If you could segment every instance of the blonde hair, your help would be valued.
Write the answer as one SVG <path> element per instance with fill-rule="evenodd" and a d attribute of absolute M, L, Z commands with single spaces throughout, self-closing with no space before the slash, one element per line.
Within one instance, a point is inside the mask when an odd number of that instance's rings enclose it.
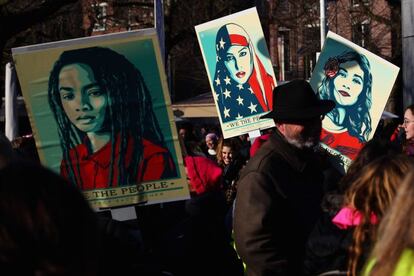
<path fill-rule="evenodd" d="M 370 221 L 373 213 L 377 218 L 380 221 L 393 200 L 396 193 L 397 188 L 402 181 L 405 175 L 413 164 L 409 157 L 401 154 L 397 155 L 390 155 L 384 156 L 370 163 L 363 169 L 347 191 L 345 195 L 345 205 L 352 207 L 357 211 L 361 213 L 361 223 L 355 227 L 354 231 L 352 244 L 349 249 L 348 275 L 355 275 L 360 269 L 362 265 L 361 258 L 364 252 L 364 244 L 375 240 L 378 226 Z"/>
<path fill-rule="evenodd" d="M 401 255 L 406 248 L 414 249 L 414 218 L 413 214 L 414 208 L 414 173 L 410 172 L 399 188 L 392 205 L 379 226 L 378 241 L 375 246 L 370 258 L 376 261 L 374 266 L 369 275 L 382 276 L 386 276 L 391 275 L 395 269 L 396 264 Z"/>

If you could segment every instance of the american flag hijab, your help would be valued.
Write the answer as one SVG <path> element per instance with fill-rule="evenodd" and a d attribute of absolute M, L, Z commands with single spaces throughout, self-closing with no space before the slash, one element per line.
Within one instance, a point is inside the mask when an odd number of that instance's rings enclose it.
<path fill-rule="evenodd" d="M 274 79 L 266 71 L 262 63 L 256 54 L 252 43 L 246 31 L 240 26 L 232 22 L 221 27 L 217 33 L 216 40 L 216 68 L 213 83 L 214 90 L 213 95 L 218 104 L 222 122 L 227 122 L 240 119 L 272 110 L 272 92 L 275 86 Z"/>

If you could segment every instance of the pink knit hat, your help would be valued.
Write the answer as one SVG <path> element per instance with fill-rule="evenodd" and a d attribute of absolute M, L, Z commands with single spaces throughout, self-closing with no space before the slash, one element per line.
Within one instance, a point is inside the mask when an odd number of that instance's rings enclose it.
<path fill-rule="evenodd" d="M 191 188 L 195 191 L 198 195 L 206 192 L 219 189 L 221 184 L 222 169 L 214 162 L 206 157 L 198 156 L 185 156 L 184 161 L 186 166 Z"/>
<path fill-rule="evenodd" d="M 207 139 L 208 138 L 214 141 L 217 141 L 218 140 L 218 136 L 214 133 L 208 133 L 205 138 Z"/>

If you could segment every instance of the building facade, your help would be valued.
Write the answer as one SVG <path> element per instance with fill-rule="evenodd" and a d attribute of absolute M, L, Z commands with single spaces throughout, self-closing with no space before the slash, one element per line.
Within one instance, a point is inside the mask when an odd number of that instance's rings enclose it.
<path fill-rule="evenodd" d="M 138 1 L 124 0 L 99 0 L 83 0 L 82 6 L 83 24 L 84 29 L 90 31 L 91 35 L 95 35 L 141 29 L 154 27 L 154 0 L 142 0 Z"/>
<path fill-rule="evenodd" d="M 321 51 L 320 26 L 320 0 L 256 0 L 249 3 L 258 10 L 276 77 L 278 81 L 286 81 L 296 78 L 302 78 L 309 79 L 316 63 L 317 53 Z M 401 62 L 401 28 L 400 5 L 399 1 L 385 0 L 326 0 L 326 29 L 335 33 L 400 66 Z M 166 49 L 166 62 L 172 100 L 183 100 L 210 90 L 196 37 L 194 33 L 189 34 L 189 30 L 193 30 L 195 24 L 200 23 L 189 15 L 189 20 L 185 22 L 169 20 L 168 24 L 192 25 L 185 27 L 180 31 L 181 26 L 165 26 L 170 32 L 183 32 L 175 36 L 182 39 L 174 45 L 170 43 L 170 49 Z M 142 0 L 138 1 L 126 0 L 83 0 L 84 28 L 93 35 L 154 27 L 154 21 L 155 9 L 154 0 Z M 174 12 L 182 15 L 194 3 L 185 2 L 177 2 Z M 201 19 L 207 15 L 200 11 L 196 12 Z M 390 111 L 394 111 L 397 104 L 391 103 Z M 396 99 L 401 96 L 394 93 L 390 97 Z M 169 14 L 170 19 L 174 19 L 179 15 Z M 202 8 L 201 4 L 194 4 L 194 8 Z M 168 6 L 169 1 L 162 1 Z M 181 48 L 188 49 L 180 52 Z M 215 18 L 201 20 L 207 21 Z M 176 8 L 181 5 L 181 9 Z"/>
<path fill-rule="evenodd" d="M 310 78 L 312 72 L 316 62 L 317 53 L 321 51 L 320 38 L 320 20 L 319 16 L 320 0 L 302 0 L 304 1 L 288 0 L 271 0 L 269 11 L 269 43 L 270 53 L 278 80 L 283 81 L 295 78 Z M 332 0 L 326 2 L 326 17 L 327 29 L 388 60 L 394 61 L 398 50 L 396 44 L 397 37 L 392 36 L 393 29 L 398 31 L 400 22 L 393 20 L 392 8 L 388 0 Z"/>

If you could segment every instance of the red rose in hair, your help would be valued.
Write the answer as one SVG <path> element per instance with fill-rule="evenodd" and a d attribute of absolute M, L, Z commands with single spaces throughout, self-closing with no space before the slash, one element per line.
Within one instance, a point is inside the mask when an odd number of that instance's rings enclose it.
<path fill-rule="evenodd" d="M 335 58 L 329 58 L 327 62 L 326 62 L 324 67 L 325 73 L 326 76 L 330 78 L 331 78 L 335 77 L 338 72 L 339 68 L 339 63 L 337 59 Z"/>

